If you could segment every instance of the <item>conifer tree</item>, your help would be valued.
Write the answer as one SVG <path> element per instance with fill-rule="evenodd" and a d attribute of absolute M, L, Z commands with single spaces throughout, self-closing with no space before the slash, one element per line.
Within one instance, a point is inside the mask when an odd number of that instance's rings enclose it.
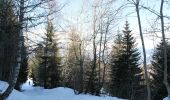
<path fill-rule="evenodd" d="M 59 86 L 62 84 L 60 84 L 62 80 L 61 77 L 61 57 L 59 55 L 59 50 L 57 42 L 56 43 L 55 32 L 54 27 L 52 21 L 48 19 L 44 41 L 40 43 L 36 49 L 34 50 L 36 51 L 32 60 L 30 63 L 29 73 L 29 77 L 33 79 L 33 82 L 34 86 L 43 86 L 45 88 L 54 88 Z"/>
<path fill-rule="evenodd" d="M 40 62 L 42 62 L 41 56 L 43 55 L 43 48 L 41 44 L 39 45 L 37 45 L 39 46 L 35 48 L 35 50 L 34 55 L 30 58 L 29 65 L 29 74 L 28 72 L 29 79 L 30 77 L 33 81 L 33 85 L 36 86 L 40 86 Z"/>
<path fill-rule="evenodd" d="M 123 36 L 122 38 L 118 37 L 117 42 L 118 40 L 117 45 L 114 46 L 113 50 L 117 51 L 113 54 L 117 53 L 119 54 L 113 55 L 112 61 L 112 67 L 111 65 L 112 72 L 111 77 L 113 78 L 112 80 L 112 86 L 117 88 L 112 91 L 113 95 L 114 95 L 118 97 L 132 100 L 136 100 L 137 98 L 136 93 L 138 93 L 138 90 L 140 87 L 141 74 L 140 76 L 141 71 L 139 67 L 139 64 L 140 54 L 137 49 L 135 39 L 132 34 L 130 28 L 129 30 L 129 25 L 127 21 L 126 22 L 125 27 L 123 31 Z"/>
<path fill-rule="evenodd" d="M 86 91 L 84 92 L 89 93 L 93 95 L 99 95 L 100 90 L 99 90 L 98 86 L 99 84 L 98 83 L 97 70 L 96 68 L 93 68 L 93 61 L 92 59 L 89 63 L 89 65 L 90 69 L 87 69 L 86 73 L 88 80 L 86 88 Z"/>
<path fill-rule="evenodd" d="M 15 66 L 17 61 L 16 59 L 17 57 L 17 53 L 18 48 L 17 44 L 19 43 L 19 34 L 18 29 L 19 23 L 18 25 L 17 17 L 14 13 L 13 6 L 12 6 L 14 2 L 13 1 L 5 0 L 1 0 L 0 3 L 0 60 L 0 80 L 7 81 L 7 82 L 11 82 L 12 75 L 14 70 L 13 66 Z"/>
<path fill-rule="evenodd" d="M 164 76 L 163 71 L 164 71 L 163 62 L 164 61 L 163 54 L 163 42 L 161 41 L 157 46 L 152 57 L 152 61 L 151 62 L 153 67 L 153 71 L 154 73 L 152 75 L 153 79 L 151 83 L 152 91 L 152 100 L 161 100 L 167 96 L 168 94 L 166 90 L 166 88 L 164 84 L 163 83 L 163 74 Z M 167 64 L 170 65 L 170 44 L 167 42 L 166 41 L 167 45 L 167 62 L 168 60 Z M 170 76 L 170 69 L 168 66 L 168 74 L 169 77 Z M 170 78 L 168 77 L 168 79 L 169 83 L 170 82 Z"/>
<path fill-rule="evenodd" d="M 43 56 L 41 56 L 42 62 L 40 62 L 40 76 L 39 76 L 41 81 L 43 81 L 39 83 L 43 84 L 44 88 L 53 88 L 59 86 L 60 84 L 61 79 L 60 74 L 60 68 L 61 58 L 59 56 L 59 47 L 58 49 L 57 44 L 54 38 L 55 37 L 54 32 L 55 32 L 54 29 L 53 25 L 51 21 L 52 20 L 48 20 L 46 32 L 46 37 L 43 43 Z"/>
<path fill-rule="evenodd" d="M 121 62 L 121 60 L 119 59 L 121 55 L 122 51 L 121 52 L 122 44 L 122 34 L 118 33 L 114 42 L 114 43 L 111 54 L 111 90 L 110 91 L 112 95 L 116 96 L 119 90 L 118 91 L 119 86 L 118 88 L 116 84 L 119 84 L 117 80 L 118 80 L 117 71 L 118 73 L 118 66 L 120 66 Z"/>
<path fill-rule="evenodd" d="M 16 82 L 16 78 L 17 74 L 15 74 L 19 71 L 17 69 L 18 61 L 18 57 L 19 51 L 18 53 L 20 40 L 19 30 L 20 30 L 18 18 L 16 15 L 14 8 L 15 2 L 10 0 L 1 0 L 0 3 L 0 60 L 0 80 L 8 82 L 9 86 L 8 87 L 3 94 L 0 94 L 0 99 L 6 99 L 12 91 L 14 87 Z"/>

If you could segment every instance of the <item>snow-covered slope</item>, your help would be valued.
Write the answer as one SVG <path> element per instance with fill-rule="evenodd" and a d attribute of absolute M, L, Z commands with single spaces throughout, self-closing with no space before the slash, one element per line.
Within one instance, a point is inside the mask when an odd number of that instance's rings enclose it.
<path fill-rule="evenodd" d="M 20 92 L 16 90 L 14 90 L 10 96 L 9 95 L 8 100 L 122 100 L 117 98 L 107 96 L 103 97 L 94 96 L 90 95 L 80 94 L 82 95 L 75 95 L 73 90 L 69 88 L 60 87 L 52 89 L 44 89 L 40 87 L 33 87 L 28 84 L 28 81 L 23 87 L 24 91 L 22 92 Z"/>

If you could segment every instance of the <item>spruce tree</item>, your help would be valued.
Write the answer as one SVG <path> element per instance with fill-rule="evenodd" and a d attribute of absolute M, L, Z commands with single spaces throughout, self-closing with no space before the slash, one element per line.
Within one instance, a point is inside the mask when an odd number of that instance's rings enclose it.
<path fill-rule="evenodd" d="M 52 21 L 48 19 L 47 25 L 46 27 L 46 31 L 44 39 L 44 41 L 39 44 L 37 48 L 35 48 L 35 52 L 34 57 L 30 58 L 33 60 L 30 63 L 29 73 L 29 77 L 32 78 L 34 86 L 41 86 L 47 89 L 48 88 L 54 88 L 59 86 L 62 84 L 60 84 L 62 80 L 61 75 L 61 57 L 59 55 L 59 50 L 58 45 L 55 38 L 55 32 L 54 27 Z"/>
<path fill-rule="evenodd" d="M 136 43 L 135 39 L 132 34 L 130 28 L 129 30 L 129 25 L 127 21 L 126 22 L 125 27 L 123 31 L 123 35 L 122 38 L 118 37 L 118 41 L 115 45 L 113 49 L 114 51 L 117 51 L 113 54 L 117 53 L 119 54 L 113 55 L 112 62 L 111 60 L 112 64 L 111 68 L 112 70 L 112 76 L 110 77 L 114 78 L 112 80 L 112 87 L 116 87 L 117 88 L 112 91 L 113 95 L 114 95 L 118 97 L 132 100 L 136 100 L 137 98 L 136 93 L 138 93 L 138 89 L 140 88 L 140 83 L 141 77 L 140 72 L 141 74 L 141 69 L 139 68 L 139 64 L 140 54 L 138 51 L 137 46 L 136 48 Z M 115 49 L 116 47 L 116 50 Z"/>
<path fill-rule="evenodd" d="M 123 51 L 123 56 L 125 60 L 124 61 L 125 65 L 127 65 L 128 69 L 127 75 L 129 76 L 127 78 L 129 86 L 127 86 L 127 90 L 129 87 L 129 90 L 131 91 L 127 92 L 127 96 L 129 96 L 129 99 L 132 100 L 136 100 L 138 96 L 136 95 L 140 95 L 138 93 L 141 87 L 140 83 L 142 75 L 140 74 L 142 70 L 139 67 L 140 54 L 137 47 L 136 48 L 136 44 L 135 37 L 134 39 L 132 32 L 131 34 L 131 30 L 129 30 L 129 25 L 127 21 L 126 20 L 125 29 L 123 31 L 124 35 L 123 42 L 124 45 L 123 46 L 124 50 L 123 48 L 124 53 Z"/>
<path fill-rule="evenodd" d="M 33 85 L 36 86 L 41 86 L 40 82 L 41 84 L 40 79 L 40 62 L 42 62 L 42 59 L 41 58 L 43 54 L 43 48 L 41 44 L 39 45 L 37 45 L 39 46 L 35 48 L 35 51 L 32 57 L 30 58 L 29 63 L 29 73 L 28 74 L 29 78 L 33 80 Z"/>
<path fill-rule="evenodd" d="M 118 66 L 120 66 L 121 62 L 119 58 L 120 58 L 121 54 L 121 50 L 122 46 L 121 48 L 122 44 L 122 34 L 117 33 L 119 34 L 117 35 L 115 40 L 114 43 L 113 48 L 112 46 L 111 59 L 111 87 L 110 91 L 113 96 L 116 96 L 119 90 L 119 87 L 116 85 L 120 83 L 116 83 L 118 82 L 118 78 L 117 74 L 118 70 Z"/>
<path fill-rule="evenodd" d="M 5 0 L 1 0 L 0 3 L 0 80 L 6 81 L 10 83 L 12 83 L 12 78 L 14 73 L 13 73 L 15 68 L 13 67 L 16 66 L 17 62 L 18 50 L 19 36 L 19 24 L 17 18 L 17 17 L 13 8 L 14 2 L 15 1 Z"/>
<path fill-rule="evenodd" d="M 163 70 L 164 72 L 163 63 L 164 59 L 163 58 L 163 42 L 161 41 L 157 46 L 152 57 L 152 61 L 151 61 L 153 68 L 153 72 L 155 73 L 152 73 L 153 80 L 151 81 L 152 91 L 153 97 L 152 95 L 152 100 L 163 100 L 163 98 L 165 98 L 168 94 L 166 90 L 166 88 L 164 84 L 163 83 Z M 167 64 L 170 65 L 170 44 L 167 42 L 166 41 L 167 45 L 167 62 L 168 60 Z M 170 76 L 170 69 L 168 66 L 168 74 L 169 77 Z M 170 78 L 168 77 L 168 79 L 169 83 L 170 82 Z"/>
<path fill-rule="evenodd" d="M 59 47 L 58 49 L 57 44 L 54 38 L 55 37 L 54 32 L 55 32 L 54 29 L 52 22 L 49 19 L 48 22 L 46 32 L 46 37 L 43 43 L 43 56 L 41 56 L 42 62 L 40 62 L 40 80 L 41 80 L 44 87 L 45 88 L 53 88 L 59 86 L 60 84 L 61 79 L 60 74 L 60 68 L 61 58 L 59 56 Z"/>
<path fill-rule="evenodd" d="M 87 82 L 85 83 L 87 83 L 85 87 L 86 91 L 85 89 L 85 93 L 89 93 L 93 95 L 99 95 L 99 91 L 100 91 L 98 88 L 98 82 L 97 69 L 95 69 L 97 68 L 93 69 L 93 63 L 94 63 L 92 59 L 87 59 L 89 60 L 87 65 L 86 66 L 86 71 L 85 75 L 86 73 Z"/>

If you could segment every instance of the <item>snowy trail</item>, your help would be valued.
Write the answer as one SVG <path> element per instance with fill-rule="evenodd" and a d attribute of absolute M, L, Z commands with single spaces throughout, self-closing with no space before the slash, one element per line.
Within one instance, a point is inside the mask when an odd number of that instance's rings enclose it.
<path fill-rule="evenodd" d="M 44 89 L 40 87 L 34 87 L 30 86 L 28 82 L 25 84 L 24 84 L 22 88 L 25 90 L 22 92 L 21 92 L 14 90 L 7 100 L 122 100 L 114 97 L 104 96 L 106 97 L 101 97 L 89 95 L 82 94 L 78 95 L 75 95 L 73 90 L 68 88 L 60 87 L 52 89 Z"/>
<path fill-rule="evenodd" d="M 89 95 L 75 95 L 72 89 L 60 87 L 59 88 L 51 89 L 35 88 L 31 90 L 27 90 L 23 92 L 19 92 L 15 90 L 13 92 L 8 99 L 9 100 L 119 100 L 121 99 L 117 99 L 113 97 L 101 97 Z"/>
<path fill-rule="evenodd" d="M 32 87 L 32 85 L 28 82 L 24 84 L 22 88 L 23 88 L 24 91 L 22 92 L 16 91 L 18 90 L 13 90 L 13 91 L 7 100 L 122 100 L 124 99 L 119 99 L 115 97 L 110 97 L 108 96 L 102 97 L 90 95 L 81 94 L 79 95 L 75 95 L 73 90 L 69 88 L 60 87 L 52 89 L 44 89 L 41 87 Z M 167 100 L 169 99 L 165 99 L 163 100 Z"/>

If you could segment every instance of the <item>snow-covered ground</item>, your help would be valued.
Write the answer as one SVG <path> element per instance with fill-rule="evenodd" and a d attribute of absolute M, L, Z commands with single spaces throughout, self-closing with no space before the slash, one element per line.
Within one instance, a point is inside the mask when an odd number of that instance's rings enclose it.
<path fill-rule="evenodd" d="M 114 97 L 105 96 L 101 97 L 89 95 L 82 94 L 80 95 L 75 95 L 73 90 L 68 88 L 60 87 L 52 89 L 44 89 L 40 87 L 32 87 L 31 84 L 32 84 L 31 81 L 29 85 L 29 82 L 27 82 L 27 83 L 23 85 L 24 92 L 20 92 L 16 90 L 15 89 L 9 97 L 8 100 L 122 100 Z"/>
<path fill-rule="evenodd" d="M 168 98 L 164 98 L 163 100 L 170 100 Z"/>
<path fill-rule="evenodd" d="M 11 94 L 10 95 L 7 100 L 122 100 L 124 99 L 119 99 L 115 97 L 104 96 L 98 97 L 100 96 L 87 95 L 83 94 L 77 95 L 75 95 L 73 90 L 69 88 L 60 87 L 52 89 L 44 89 L 41 87 L 32 87 L 32 82 L 33 81 L 29 80 L 22 86 L 22 89 L 25 91 L 21 92 L 17 91 L 18 90 L 13 90 Z M 6 82 L 0 81 L 0 93 L 2 93 L 7 89 L 8 85 L 8 83 Z M 168 100 L 168 98 L 163 99 L 166 100 Z"/>
<path fill-rule="evenodd" d="M 9 84 L 7 82 L 1 81 L 0 82 L 0 94 L 4 93 L 4 91 L 8 88 Z"/>

